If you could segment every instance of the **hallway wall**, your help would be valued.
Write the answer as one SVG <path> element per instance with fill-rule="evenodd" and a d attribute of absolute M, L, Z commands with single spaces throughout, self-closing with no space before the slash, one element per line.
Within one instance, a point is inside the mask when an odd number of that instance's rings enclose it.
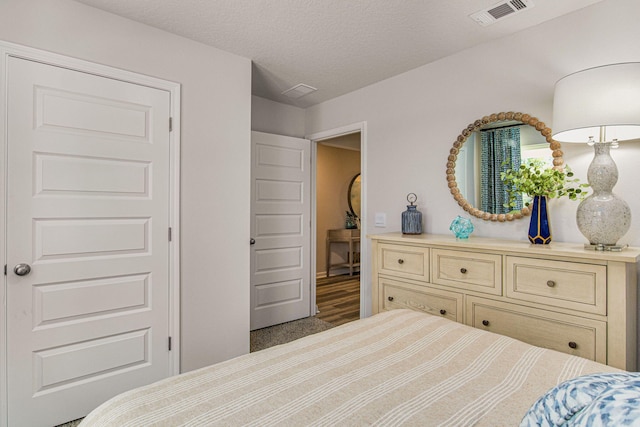
<path fill-rule="evenodd" d="M 316 262 L 316 274 L 326 275 L 326 232 L 330 229 L 340 229 L 345 228 L 346 211 L 349 211 L 348 200 L 348 188 L 353 177 L 360 172 L 360 152 L 326 145 L 318 144 L 317 151 L 317 169 L 316 180 L 317 194 L 316 203 L 317 209 L 316 213 L 317 217 Z M 333 254 L 334 262 L 346 262 L 347 249 L 345 244 L 345 249 L 341 248 Z"/>

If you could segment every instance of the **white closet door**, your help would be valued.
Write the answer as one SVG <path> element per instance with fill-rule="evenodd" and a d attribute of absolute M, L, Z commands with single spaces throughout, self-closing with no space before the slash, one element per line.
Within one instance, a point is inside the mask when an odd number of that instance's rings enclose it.
<path fill-rule="evenodd" d="M 8 59 L 8 137 L 7 270 L 8 426 L 50 426 L 83 416 L 114 394 L 170 375 L 168 340 L 169 322 L 169 122 L 170 92 L 17 58 Z"/>

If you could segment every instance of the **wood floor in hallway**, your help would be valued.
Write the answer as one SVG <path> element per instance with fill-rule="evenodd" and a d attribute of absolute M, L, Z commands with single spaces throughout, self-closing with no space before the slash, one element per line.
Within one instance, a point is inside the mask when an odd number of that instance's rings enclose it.
<path fill-rule="evenodd" d="M 358 274 L 351 276 L 347 274 L 325 278 L 318 278 L 316 282 L 316 301 L 319 311 L 316 317 L 337 326 L 360 318 L 360 278 Z"/>

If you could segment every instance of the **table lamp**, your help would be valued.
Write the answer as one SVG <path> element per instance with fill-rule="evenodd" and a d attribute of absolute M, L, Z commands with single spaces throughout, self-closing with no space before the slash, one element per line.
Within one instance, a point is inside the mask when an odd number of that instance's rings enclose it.
<path fill-rule="evenodd" d="M 593 193 L 582 201 L 578 207 L 576 216 L 578 228 L 589 242 L 585 247 L 601 250 L 622 250 L 617 241 L 629 230 L 631 222 L 631 212 L 626 202 L 611 191 L 619 178 L 616 164 L 610 154 L 610 148 L 617 148 L 618 142 L 640 138 L 640 63 L 621 63 L 591 68 L 571 74 L 559 80 L 555 86 L 553 110 L 553 138 L 559 142 L 576 143 L 588 143 L 594 147 L 595 156 L 588 169 L 587 178 Z"/>

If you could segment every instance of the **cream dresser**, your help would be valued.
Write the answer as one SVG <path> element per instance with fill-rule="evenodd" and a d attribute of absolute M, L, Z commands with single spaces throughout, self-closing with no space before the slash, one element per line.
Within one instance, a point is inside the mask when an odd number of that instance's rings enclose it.
<path fill-rule="evenodd" d="M 640 258 L 640 248 L 628 248 L 621 252 L 599 252 L 587 250 L 581 244 L 553 243 L 549 245 L 532 245 L 527 242 L 472 237 L 466 241 L 443 235 L 404 236 L 400 233 L 371 235 L 373 260 L 372 295 L 373 313 L 394 308 L 409 308 L 443 316 L 472 326 L 512 337 L 536 345 L 580 356 L 623 369 L 632 370 L 636 368 L 637 263 Z"/>

